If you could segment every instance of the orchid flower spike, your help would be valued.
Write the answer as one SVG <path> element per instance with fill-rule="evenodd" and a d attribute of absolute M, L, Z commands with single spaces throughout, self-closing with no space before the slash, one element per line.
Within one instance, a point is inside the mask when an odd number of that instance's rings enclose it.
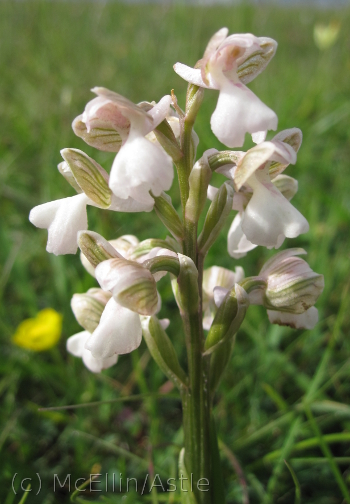
<path fill-rule="evenodd" d="M 229 147 L 239 147 L 243 145 L 246 133 L 257 134 L 266 130 L 277 130 L 277 115 L 268 107 L 252 92 L 245 85 L 254 79 L 257 75 L 263 71 L 275 53 L 278 44 L 273 40 L 265 37 L 256 37 L 251 34 L 236 34 L 228 36 L 228 28 L 222 28 L 210 39 L 202 59 L 198 61 L 194 69 L 181 63 L 176 63 L 173 68 L 177 74 L 188 82 L 201 87 L 220 91 L 219 97 L 216 108 L 211 118 L 211 126 L 212 130 L 219 140 Z"/>
<path fill-rule="evenodd" d="M 29 219 L 36 227 L 48 229 L 48 238 L 46 250 L 56 255 L 67 254 L 75 254 L 77 250 L 77 232 L 88 229 L 88 224 L 86 207 L 89 205 L 114 211 L 135 212 L 152 210 L 153 205 L 142 204 L 131 198 L 120 198 L 114 195 L 108 186 L 109 177 L 106 171 L 95 161 L 83 152 L 77 149 L 62 149 L 61 154 L 64 159 L 58 166 L 60 172 L 79 194 L 42 204 L 33 208 L 30 213 Z"/>
<path fill-rule="evenodd" d="M 109 126 L 119 134 L 120 138 L 115 144 L 114 151 L 118 153 L 113 163 L 110 175 L 109 185 L 114 194 L 119 198 L 124 200 L 131 198 L 146 207 L 153 208 L 154 201 L 148 192 L 152 191 L 155 196 L 159 196 L 162 192 L 170 189 L 173 179 L 172 159 L 159 145 L 144 138 L 162 122 L 169 113 L 171 99 L 170 95 L 165 96 L 147 112 L 140 106 L 136 105 L 121 95 L 100 87 L 92 89 L 98 96 L 88 104 L 78 123 L 84 122 L 86 129 L 93 128 L 96 120 L 105 121 L 107 116 L 110 121 L 114 118 L 118 125 L 113 124 Z"/>

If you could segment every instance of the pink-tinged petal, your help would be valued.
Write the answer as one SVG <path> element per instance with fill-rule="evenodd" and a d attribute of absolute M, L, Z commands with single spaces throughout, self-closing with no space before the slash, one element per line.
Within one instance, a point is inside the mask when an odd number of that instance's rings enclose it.
<path fill-rule="evenodd" d="M 275 130 L 277 127 L 277 117 L 275 113 L 261 101 L 258 97 L 242 84 L 233 84 L 226 79 L 226 82 L 221 85 L 219 97 L 216 108 L 211 118 L 211 127 L 213 132 L 221 142 L 230 147 L 239 147 L 243 146 L 246 133 L 254 133 L 264 130 Z"/>
<path fill-rule="evenodd" d="M 140 107 L 129 100 L 125 97 L 119 94 L 102 87 L 96 87 L 91 90 L 97 95 L 97 96 L 108 100 L 115 103 L 118 107 L 123 116 L 129 120 L 131 124 L 135 126 L 137 125 L 141 128 L 147 127 L 152 121 L 152 117 L 147 113 Z"/>
<path fill-rule="evenodd" d="M 148 191 L 152 191 L 155 196 L 159 196 L 162 191 L 166 191 L 170 189 L 174 177 L 172 160 L 170 156 L 164 152 L 162 148 L 155 144 L 144 138 L 136 132 L 130 132 L 129 138 L 125 144 L 120 150 L 114 161 L 110 175 L 109 185 L 114 194 L 121 199 L 131 198 L 143 205 L 146 210 L 153 206 L 154 202 Z"/>
<path fill-rule="evenodd" d="M 228 28 L 224 27 L 219 30 L 212 36 L 207 45 L 206 49 L 204 53 L 204 58 L 206 58 L 210 57 L 213 52 L 223 43 L 227 36 L 229 31 Z"/>
<path fill-rule="evenodd" d="M 248 180 L 253 189 L 253 195 L 246 208 L 241 224 L 243 232 L 252 243 L 269 247 L 279 248 L 286 237 L 290 238 L 294 238 L 301 234 L 305 233 L 310 229 L 307 221 L 302 215 L 278 190 L 264 175 L 260 173 L 262 180 L 258 180 L 258 175 L 253 176 Z"/>
<path fill-rule="evenodd" d="M 284 130 L 283 130 L 277 134 L 273 137 L 272 141 L 278 141 L 286 143 L 292 147 L 296 153 L 299 151 L 302 141 L 302 133 L 300 129 L 298 128 L 292 128 Z"/>
<path fill-rule="evenodd" d="M 313 329 L 318 321 L 318 311 L 315 307 L 311 307 L 302 314 L 297 314 L 286 312 L 282 312 L 270 310 L 267 310 L 268 316 L 271 323 L 281 325 L 289 326 L 295 329 Z"/>
<path fill-rule="evenodd" d="M 201 71 L 200 69 L 195 69 L 181 63 L 176 63 L 173 68 L 176 73 L 182 78 L 186 81 L 192 84 L 205 88 L 217 89 L 219 88 L 206 85 L 202 78 Z"/>
<path fill-rule="evenodd" d="M 86 343 L 85 348 L 91 352 L 93 357 L 97 359 L 105 359 L 113 356 L 123 354 L 129 353 L 138 347 L 141 343 L 142 335 L 140 316 L 136 313 L 119 305 L 112 297 L 106 305 L 101 317 L 100 323 L 96 329 L 88 339 Z"/>
<path fill-rule="evenodd" d="M 234 219 L 229 230 L 228 235 L 228 252 L 231 257 L 238 259 L 245 256 L 251 250 L 252 250 L 258 246 L 249 241 L 243 232 L 241 225 L 242 218 L 240 214 L 237 214 Z"/>
<path fill-rule="evenodd" d="M 78 231 L 87 229 L 87 219 L 86 206 L 91 200 L 83 193 L 75 196 L 47 203 L 34 208 L 30 213 L 29 220 L 38 227 L 48 229 L 48 238 L 46 250 L 56 255 L 65 254 L 75 254 L 77 250 L 77 235 Z"/>

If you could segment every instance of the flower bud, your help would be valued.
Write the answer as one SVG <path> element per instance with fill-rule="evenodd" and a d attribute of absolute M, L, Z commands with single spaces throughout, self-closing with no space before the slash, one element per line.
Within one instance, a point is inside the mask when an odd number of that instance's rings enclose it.
<path fill-rule="evenodd" d="M 113 240 L 109 240 L 109 242 L 117 251 L 120 254 L 124 257 L 127 258 L 132 254 L 134 249 L 139 245 L 139 241 L 137 237 L 133 235 L 122 235 L 122 236 L 118 238 Z"/>
<path fill-rule="evenodd" d="M 76 118 L 73 122 L 72 127 L 75 134 L 83 139 L 88 144 L 100 150 L 110 152 L 118 152 L 128 136 L 130 128 L 130 121 L 122 113 L 122 109 L 113 101 L 101 96 L 92 100 L 86 105 L 84 113 Z"/>
<path fill-rule="evenodd" d="M 324 280 L 323 276 L 312 271 L 308 264 L 302 259 L 295 256 L 307 253 L 302 249 L 295 248 L 283 251 L 277 254 L 267 261 L 259 273 L 259 277 L 263 279 L 267 282 L 267 288 L 256 304 L 262 304 L 268 309 L 297 314 L 301 314 L 313 306 L 323 290 L 324 286 Z"/>
<path fill-rule="evenodd" d="M 108 185 L 108 175 L 102 167 L 98 163 L 81 151 L 77 149 L 71 149 L 70 148 L 61 150 L 61 154 L 68 165 L 76 181 L 84 193 L 97 205 L 101 208 L 108 208 L 111 204 L 111 200 L 112 192 Z"/>
<path fill-rule="evenodd" d="M 198 239 L 198 248 L 204 256 L 210 247 L 215 241 L 225 223 L 226 219 L 232 208 L 234 190 L 228 182 L 225 182 L 216 194 L 209 208 L 202 230 Z"/>
<path fill-rule="evenodd" d="M 152 256 L 152 251 L 155 249 L 167 249 L 173 252 L 179 251 L 177 242 L 173 238 L 167 237 L 166 240 L 156 239 L 147 239 L 139 243 L 132 251 L 128 258 L 131 260 L 134 260 L 138 262 L 142 262 Z"/>
<path fill-rule="evenodd" d="M 230 292 L 220 287 L 214 290 L 220 290 L 219 295 L 220 297 L 224 296 L 221 302 L 205 342 L 205 354 L 210 354 L 216 349 L 218 345 L 232 338 L 243 322 L 249 303 L 249 299 L 247 294 L 243 288 L 238 284 L 235 284 L 235 286 Z M 215 302 L 219 305 L 218 298 Z"/>
<path fill-rule="evenodd" d="M 156 313 L 158 305 L 158 295 L 155 280 L 150 271 L 138 263 L 120 258 L 113 258 L 105 261 L 99 264 L 96 268 L 95 274 L 97 279 L 104 290 L 111 291 L 114 299 L 122 306 L 142 315 L 151 315 Z"/>
<path fill-rule="evenodd" d="M 233 179 L 233 175 L 230 176 L 230 170 L 238 164 L 238 162 L 244 157 L 245 153 L 241 151 L 222 151 L 218 152 L 213 149 L 213 151 L 209 156 L 208 154 L 208 159 L 209 165 L 212 171 L 216 171 L 225 175 L 232 179 Z"/>
<path fill-rule="evenodd" d="M 154 137 L 159 143 L 163 148 L 167 154 L 171 156 L 174 162 L 178 161 L 183 157 L 183 153 L 180 148 L 173 130 L 167 119 L 164 119 L 153 131 Z M 149 137 L 150 141 L 152 137 L 150 133 Z"/>
<path fill-rule="evenodd" d="M 160 368 L 164 373 L 180 390 L 187 386 L 187 377 L 178 360 L 177 355 L 171 341 L 164 330 L 159 320 L 155 316 L 146 318 L 142 322 L 143 336 L 150 352 L 152 356 Z"/>
<path fill-rule="evenodd" d="M 159 196 L 152 195 L 155 201 L 154 206 L 156 213 L 160 219 L 167 228 L 171 233 L 177 240 L 183 240 L 183 226 L 179 216 L 172 204 L 172 201 L 170 196 L 163 191 Z"/>
<path fill-rule="evenodd" d="M 78 244 L 82 252 L 87 259 L 94 268 L 102 262 L 112 258 L 121 257 L 119 253 L 115 250 L 113 246 L 99 234 L 91 231 L 86 231 L 78 233 Z M 89 273 L 91 271 L 88 269 Z"/>
<path fill-rule="evenodd" d="M 187 89 L 186 100 L 186 112 L 185 121 L 192 124 L 194 123 L 199 110 L 204 98 L 204 88 L 191 84 L 189 84 Z"/>
<path fill-rule="evenodd" d="M 105 292 L 101 289 L 93 288 L 88 290 L 88 292 L 83 294 L 74 294 L 70 304 L 75 317 L 80 325 L 87 331 L 91 333 L 95 330 L 99 323 L 103 311 L 107 303 L 111 296 L 110 293 Z"/>
<path fill-rule="evenodd" d="M 192 259 L 180 253 L 178 255 L 180 266 L 180 272 L 178 278 L 174 278 L 172 281 L 172 287 L 175 298 L 181 312 L 184 313 L 188 313 L 192 314 L 197 312 L 199 303 L 198 278 L 198 271 Z"/>
<path fill-rule="evenodd" d="M 202 157 L 194 165 L 189 177 L 189 196 L 187 202 L 186 201 L 185 214 L 186 218 L 192 222 L 197 223 L 207 200 L 207 190 L 212 174 L 212 172 L 206 158 Z"/>

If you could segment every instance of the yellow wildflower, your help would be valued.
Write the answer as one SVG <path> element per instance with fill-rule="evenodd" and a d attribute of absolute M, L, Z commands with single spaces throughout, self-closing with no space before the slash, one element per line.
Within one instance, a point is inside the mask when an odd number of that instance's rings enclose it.
<path fill-rule="evenodd" d="M 334 45 L 334 44 L 338 38 L 341 26 L 339 22 L 333 21 L 326 25 L 319 23 L 315 24 L 314 29 L 314 41 L 316 46 L 321 50 L 325 50 Z"/>
<path fill-rule="evenodd" d="M 42 351 L 47 350 L 56 345 L 60 338 L 62 327 L 62 315 L 58 313 L 52 308 L 46 308 L 38 313 L 36 317 L 24 320 L 18 327 L 13 337 L 13 343 L 20 347 L 21 347 L 35 351 Z"/>

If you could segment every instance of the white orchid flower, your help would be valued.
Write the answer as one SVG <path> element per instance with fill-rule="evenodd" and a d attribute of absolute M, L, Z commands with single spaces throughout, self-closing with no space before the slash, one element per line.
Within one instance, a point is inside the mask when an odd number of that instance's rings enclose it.
<path fill-rule="evenodd" d="M 296 160 L 296 154 L 301 146 L 302 136 L 301 132 L 297 127 L 282 131 L 270 141 L 264 141 L 246 152 L 234 152 L 238 161 L 220 167 L 217 171 L 232 179 L 236 190 L 234 195 L 232 208 L 239 212 L 232 224 L 228 234 L 228 250 L 230 255 L 236 258 L 241 257 L 260 244 L 269 248 L 279 248 L 286 237 L 293 238 L 308 231 L 309 225 L 305 218 L 293 207 L 289 201 L 297 192 L 298 184 L 296 180 L 282 173 L 290 163 L 295 164 Z M 209 185 L 208 198 L 212 200 L 217 190 Z"/>
<path fill-rule="evenodd" d="M 61 173 L 79 193 L 74 196 L 53 201 L 34 207 L 29 214 L 29 219 L 36 227 L 48 229 L 47 251 L 56 255 L 65 254 L 75 254 L 77 250 L 77 232 L 87 230 L 88 226 L 87 212 L 86 207 L 89 205 L 113 211 L 132 212 L 151 211 L 154 203 L 150 204 L 141 203 L 131 198 L 120 198 L 113 194 L 108 185 L 109 177 L 107 172 L 94 160 L 78 149 L 63 149 L 60 154 L 70 162 L 64 161 L 58 166 Z"/>
<path fill-rule="evenodd" d="M 78 321 L 86 330 L 71 337 L 67 341 L 67 348 L 70 353 L 83 359 L 84 364 L 93 372 L 98 372 L 115 364 L 119 355 L 131 352 L 140 345 L 142 336 L 140 315 L 118 304 L 112 297 L 108 298 L 104 292 L 99 289 L 90 289 L 87 294 L 83 295 L 76 294 L 72 300 L 72 309 Z"/>
<path fill-rule="evenodd" d="M 259 281 L 263 280 L 265 285 L 253 290 L 249 295 L 251 304 L 266 306 L 270 322 L 282 325 L 288 325 L 295 328 L 313 329 L 318 320 L 318 311 L 314 306 L 324 287 L 324 276 L 313 271 L 310 267 L 300 256 L 307 253 L 299 247 L 282 251 L 276 254 L 264 264 L 259 274 L 255 279 Z"/>
<path fill-rule="evenodd" d="M 129 353 L 137 348 L 141 344 L 142 336 L 142 331 L 140 317 L 138 313 L 122 306 L 112 298 L 107 303 L 103 312 L 98 326 L 86 341 L 85 348 L 90 351 L 94 358 L 101 359 L 111 358 L 115 355 L 119 355 Z"/>
<path fill-rule="evenodd" d="M 154 201 L 148 192 L 152 191 L 155 196 L 159 196 L 162 192 L 170 189 L 173 179 L 173 170 L 172 159 L 159 145 L 148 140 L 144 137 L 157 127 L 165 118 L 169 111 L 171 100 L 169 95 L 165 96 L 152 108 L 147 113 L 142 107 L 135 104 L 118 94 L 100 87 L 91 90 L 97 94 L 101 104 L 101 111 L 107 106 L 108 101 L 130 124 L 125 137 L 121 142 L 121 147 L 113 163 L 110 175 L 109 185 L 114 194 L 119 198 L 125 200 L 131 198 L 144 206 L 153 207 Z M 93 109 L 93 116 L 98 115 L 98 103 Z M 88 125 L 89 110 L 87 111 L 85 120 Z"/>
<path fill-rule="evenodd" d="M 251 34 L 237 34 L 228 36 L 228 28 L 222 28 L 210 39 L 202 60 L 198 61 L 194 69 L 181 63 L 175 63 L 174 68 L 175 72 L 188 82 L 201 87 L 220 91 L 216 108 L 211 118 L 211 129 L 221 142 L 230 147 L 239 147 L 243 145 L 246 133 L 257 134 L 258 138 L 266 130 L 275 130 L 277 126 L 277 115 L 268 107 L 250 90 L 244 85 L 256 77 L 266 66 L 275 53 L 278 44 L 273 40 L 265 37 L 256 37 Z"/>

